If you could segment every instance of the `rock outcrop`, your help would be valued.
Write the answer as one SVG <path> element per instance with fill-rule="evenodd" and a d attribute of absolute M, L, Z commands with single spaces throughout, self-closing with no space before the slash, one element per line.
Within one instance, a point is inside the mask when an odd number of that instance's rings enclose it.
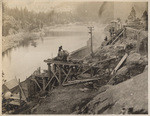
<path fill-rule="evenodd" d="M 109 86 L 109 88 L 104 92 L 99 94 L 95 97 L 86 105 L 82 108 L 81 109 L 78 113 L 87 114 L 147 114 L 148 112 L 148 72 L 147 67 L 144 72 L 126 81 L 114 86 Z M 127 71 L 125 67 L 121 70 L 125 70 L 123 72 Z"/>

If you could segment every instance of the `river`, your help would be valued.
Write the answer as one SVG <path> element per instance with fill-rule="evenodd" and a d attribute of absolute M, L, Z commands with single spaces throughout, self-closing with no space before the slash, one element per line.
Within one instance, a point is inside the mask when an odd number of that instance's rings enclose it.
<path fill-rule="evenodd" d="M 26 43 L 23 43 L 20 45 L 5 52 L 2 56 L 2 67 L 4 75 L 4 79 L 9 80 L 14 79 L 15 77 L 20 79 L 22 81 L 26 79 L 28 77 L 39 67 L 41 67 L 42 71 L 43 69 L 47 69 L 47 64 L 43 62 L 45 59 L 52 58 L 56 56 L 57 56 L 59 46 L 62 46 L 65 51 L 66 49 L 69 53 L 70 52 L 74 51 L 86 45 L 90 37 L 88 27 L 87 29 L 88 25 L 60 25 L 62 26 L 57 26 L 49 28 L 46 29 L 45 36 L 41 37 L 38 39 L 34 41 L 30 41 Z M 104 26 L 98 26 L 97 23 L 94 27 L 93 34 L 93 43 L 95 48 L 96 45 L 100 46 L 100 44 L 104 38 L 103 27 Z"/>
<path fill-rule="evenodd" d="M 22 44 L 5 52 L 2 56 L 2 66 L 4 75 L 4 79 L 8 80 L 6 81 L 16 78 L 20 78 L 21 81 L 25 80 L 28 76 L 29 76 L 39 67 L 41 67 L 41 69 L 47 69 L 47 64 L 43 62 L 46 59 L 55 57 L 57 55 L 58 49 L 59 46 L 63 46 L 63 49 L 69 51 L 67 52 L 71 52 L 82 47 L 86 45 L 89 38 L 87 27 L 82 26 L 74 27 L 70 26 L 72 27 L 65 27 L 61 28 L 57 27 L 55 29 L 51 30 L 43 37 L 38 39 L 33 42 L 33 41 L 27 42 L 29 43 Z"/>

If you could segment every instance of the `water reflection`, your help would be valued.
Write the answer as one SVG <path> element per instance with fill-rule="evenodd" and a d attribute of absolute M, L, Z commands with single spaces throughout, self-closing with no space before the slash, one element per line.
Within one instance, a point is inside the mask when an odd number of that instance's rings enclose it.
<path fill-rule="evenodd" d="M 20 45 L 10 50 L 6 51 L 3 55 L 2 59 L 4 60 L 2 61 L 3 67 L 3 71 L 5 75 L 5 79 L 9 80 L 14 78 L 16 75 L 16 77 L 21 79 L 22 82 L 26 77 L 27 77 L 32 74 L 34 70 L 35 70 L 39 67 L 41 67 L 41 69 L 47 69 L 47 64 L 43 62 L 46 59 L 54 57 L 57 55 L 57 51 L 59 46 L 62 45 L 64 49 L 69 51 L 70 52 L 71 52 L 81 47 L 86 45 L 86 41 L 88 40 L 88 34 L 84 32 L 73 32 L 71 33 L 66 31 L 62 32 L 58 31 L 59 32 L 54 31 L 56 32 L 47 32 L 47 34 L 42 38 L 43 37 L 39 37 L 39 39 L 32 41 L 26 41 L 20 42 Z"/>
<path fill-rule="evenodd" d="M 31 42 L 31 46 L 32 46 L 36 47 L 37 45 L 37 41 L 36 43 L 33 39 Z"/>
<path fill-rule="evenodd" d="M 61 36 L 71 36 L 76 35 L 74 36 L 84 34 L 87 32 L 80 32 L 76 31 L 78 32 L 70 31 L 47 31 L 45 34 L 45 36 L 58 36 L 56 37 Z"/>

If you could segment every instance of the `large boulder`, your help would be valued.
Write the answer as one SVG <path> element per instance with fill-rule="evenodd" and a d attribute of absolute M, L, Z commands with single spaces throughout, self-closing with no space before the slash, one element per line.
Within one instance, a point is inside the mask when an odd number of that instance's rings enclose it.
<path fill-rule="evenodd" d="M 127 59 L 125 64 L 128 69 L 129 69 L 130 76 L 134 76 L 143 72 L 145 67 L 148 63 L 148 59 L 147 56 L 142 56 L 138 53 L 133 53 L 131 52 Z"/>
<path fill-rule="evenodd" d="M 148 54 L 148 37 L 146 37 L 142 39 L 139 44 L 138 49 L 140 54 L 145 55 L 143 54 Z"/>
<path fill-rule="evenodd" d="M 129 71 L 127 67 L 125 66 L 123 67 L 117 71 L 117 72 L 113 78 L 109 81 L 109 84 L 114 85 L 122 82 L 130 78 Z"/>
<path fill-rule="evenodd" d="M 141 55 L 137 53 L 132 53 L 134 54 L 130 54 L 127 59 L 126 64 L 130 65 L 138 63 L 141 58 Z"/>
<path fill-rule="evenodd" d="M 87 104 L 83 107 L 81 108 L 80 113 L 87 114 L 147 114 L 148 112 L 148 71 L 146 68 L 145 71 L 143 73 L 136 76 L 124 82 L 114 86 L 109 86 L 109 88 L 105 91 L 101 93 L 100 93 L 96 96 Z"/>

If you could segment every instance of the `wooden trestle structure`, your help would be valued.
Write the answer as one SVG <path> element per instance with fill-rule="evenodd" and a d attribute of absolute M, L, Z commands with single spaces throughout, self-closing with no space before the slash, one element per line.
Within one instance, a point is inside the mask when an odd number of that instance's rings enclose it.
<path fill-rule="evenodd" d="M 32 82 L 32 87 L 33 91 L 37 91 L 35 92 L 41 91 L 50 90 L 55 86 L 66 86 L 76 84 L 83 83 L 100 80 L 102 79 L 99 75 L 101 69 L 100 66 L 103 63 L 108 62 L 116 58 L 111 58 L 109 59 L 108 59 L 100 61 L 97 62 L 92 65 L 88 64 L 89 63 L 84 63 L 77 61 L 59 61 L 52 59 L 44 60 L 45 64 L 46 62 L 48 66 L 48 71 L 47 69 L 45 73 L 41 73 L 39 69 L 33 73 L 30 79 Z M 99 64 L 99 66 L 95 66 L 98 64 Z"/>
<path fill-rule="evenodd" d="M 49 85 L 51 82 L 55 80 L 59 85 L 63 86 L 70 85 L 78 83 L 82 83 L 84 82 L 97 80 L 100 78 L 95 78 L 95 74 L 96 75 L 99 68 L 100 67 L 92 66 L 87 65 L 89 64 L 79 63 L 76 62 L 76 63 L 70 61 L 70 62 L 61 61 L 57 61 L 52 59 L 47 59 L 49 60 L 44 60 L 44 62 L 46 62 L 48 66 L 48 75 L 49 81 L 46 83 L 45 88 L 46 89 Z M 83 75 L 84 73 L 88 73 L 89 74 L 86 78 L 85 76 L 83 81 Z M 90 76 L 90 81 L 89 79 Z"/>

